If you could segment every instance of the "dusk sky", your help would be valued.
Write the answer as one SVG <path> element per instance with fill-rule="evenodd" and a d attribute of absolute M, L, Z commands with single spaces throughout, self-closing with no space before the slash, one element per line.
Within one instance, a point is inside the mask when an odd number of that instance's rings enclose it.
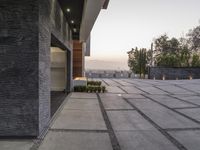
<path fill-rule="evenodd" d="M 86 58 L 86 69 L 122 69 L 120 70 L 128 69 L 127 62 L 128 58 L 126 52 L 137 46 L 140 47 L 150 48 L 151 43 L 155 37 L 156 38 L 162 34 L 167 33 L 170 37 L 174 37 L 178 38 L 185 35 L 189 30 L 200 24 L 200 0 L 110 0 L 110 2 L 107 10 L 102 10 L 93 28 L 91 35 L 92 35 L 91 42 L 91 56 Z"/>

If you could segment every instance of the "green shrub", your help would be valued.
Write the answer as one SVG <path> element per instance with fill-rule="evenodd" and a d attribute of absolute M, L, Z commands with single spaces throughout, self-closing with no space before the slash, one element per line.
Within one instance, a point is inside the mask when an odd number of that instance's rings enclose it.
<path fill-rule="evenodd" d="M 106 90 L 106 87 L 104 86 L 101 87 L 103 94 Z"/>
<path fill-rule="evenodd" d="M 100 86 L 99 85 L 97 91 L 98 89 L 98 93 L 101 93 L 101 89 L 102 90 Z"/>
<path fill-rule="evenodd" d="M 75 86 L 74 88 L 74 92 L 86 92 L 86 86 Z"/>
<path fill-rule="evenodd" d="M 90 93 L 88 92 L 92 93 L 95 92 L 96 94 L 96 92 L 100 93 L 103 92 L 103 94 L 106 90 L 106 87 L 105 86 L 101 86 L 97 85 L 99 86 L 93 85 L 89 85 L 87 86 L 75 86 L 74 88 L 74 92 L 86 92 Z"/>
<path fill-rule="evenodd" d="M 90 89 L 89 90 L 89 86 L 86 86 L 86 92 L 88 93 Z"/>

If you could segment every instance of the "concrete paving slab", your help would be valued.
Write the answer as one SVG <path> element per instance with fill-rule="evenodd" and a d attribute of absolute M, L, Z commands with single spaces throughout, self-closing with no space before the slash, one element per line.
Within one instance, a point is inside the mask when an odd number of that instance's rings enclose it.
<path fill-rule="evenodd" d="M 114 86 L 107 86 L 106 89 L 108 93 L 112 93 L 121 94 L 126 93 L 118 87 Z"/>
<path fill-rule="evenodd" d="M 190 117 L 199 121 L 200 121 L 200 108 L 192 108 L 188 109 L 183 109 L 177 110 L 180 112 Z"/>
<path fill-rule="evenodd" d="M 178 100 L 178 99 L 170 97 L 166 95 L 148 95 L 148 97 L 150 97 L 155 100 L 171 108 L 178 108 L 191 107 L 195 107 L 195 105 L 190 104 L 186 102 Z"/>
<path fill-rule="evenodd" d="M 159 111 L 163 110 L 163 107 L 160 105 L 154 102 L 149 99 L 145 98 L 147 99 L 129 99 L 127 100 L 133 104 L 133 105 L 137 107 L 141 110 L 149 110 L 147 109 L 152 110 L 161 110 Z"/>
<path fill-rule="evenodd" d="M 200 148 L 200 131 L 196 130 L 197 131 L 170 131 L 169 134 L 170 134 L 189 150 L 199 150 Z"/>
<path fill-rule="evenodd" d="M 40 147 L 39 150 L 112 150 L 111 142 L 107 133 L 101 133 L 75 132 L 54 132 L 50 131 L 47 135 L 44 141 Z"/>
<path fill-rule="evenodd" d="M 138 113 L 135 111 L 109 111 L 111 112 L 107 112 L 109 119 L 111 122 L 112 126 L 115 131 L 124 131 L 141 130 L 155 130 L 155 128 L 147 121 Z"/>
<path fill-rule="evenodd" d="M 122 97 L 129 99 L 129 98 L 134 99 L 144 99 L 145 97 L 140 94 L 135 94 L 137 93 L 133 94 L 122 94 Z"/>
<path fill-rule="evenodd" d="M 111 86 L 120 86 L 120 84 L 112 80 L 107 78 L 108 79 L 104 78 L 103 81 L 104 81 Z"/>
<path fill-rule="evenodd" d="M 157 131 L 146 130 L 144 131 L 136 131 L 116 132 L 116 135 L 118 139 L 122 150 L 179 150 L 159 132 Z"/>
<path fill-rule="evenodd" d="M 105 109 L 132 109 L 132 108 L 128 103 L 124 101 L 121 94 L 100 94 L 101 99 Z"/>
<path fill-rule="evenodd" d="M 72 92 L 70 98 L 84 98 L 82 99 L 87 98 L 85 99 L 90 98 L 97 98 L 96 94 L 94 93 L 84 93 L 76 92 Z"/>
<path fill-rule="evenodd" d="M 164 128 L 185 128 L 200 127 L 200 125 L 192 121 L 177 113 L 172 111 L 172 110 L 166 108 L 152 101 L 144 100 L 132 100 L 130 99 L 129 101 L 144 113 L 156 123 L 161 127 Z"/>
<path fill-rule="evenodd" d="M 107 129 L 103 118 L 101 112 L 97 110 L 96 111 L 92 111 L 74 110 L 63 110 L 53 124 L 54 125 L 50 128 L 57 129 L 74 129 L 97 130 L 105 130 Z"/>
<path fill-rule="evenodd" d="M 134 79 L 124 79 L 124 81 L 132 84 L 134 86 L 141 87 L 145 86 L 143 87 L 152 86 L 148 83 L 144 82 L 146 80 Z"/>
<path fill-rule="evenodd" d="M 200 96 L 192 95 L 175 95 L 175 97 L 179 98 L 186 101 L 191 102 L 195 104 L 200 105 Z"/>
<path fill-rule="evenodd" d="M 194 93 L 187 90 L 181 88 L 174 85 L 167 85 L 163 86 L 159 86 L 159 88 L 170 93 L 175 94 L 194 94 Z"/>
<path fill-rule="evenodd" d="M 179 85 L 186 89 L 193 91 L 197 93 L 200 93 L 200 89 L 198 84 L 187 84 L 186 86 L 184 85 Z"/>
<path fill-rule="evenodd" d="M 122 86 L 132 86 L 132 84 L 124 81 L 121 79 L 112 79 L 121 85 Z"/>
<path fill-rule="evenodd" d="M 123 100 L 112 100 L 114 101 L 108 100 L 102 100 L 102 102 L 104 106 L 105 109 L 133 109 L 128 103 Z"/>
<path fill-rule="evenodd" d="M 118 99 L 123 100 L 122 95 L 123 94 L 119 94 L 115 93 L 116 94 L 110 93 L 101 93 L 99 94 L 102 100 L 113 100 L 111 101 L 116 100 L 120 100 Z"/>
<path fill-rule="evenodd" d="M 148 86 L 150 87 L 140 87 L 141 89 L 142 90 L 150 94 L 154 94 L 152 95 L 156 94 L 160 94 L 158 95 L 163 94 L 168 94 L 168 93 L 156 88 L 152 86 Z"/>
<path fill-rule="evenodd" d="M 12 140 L 0 140 L 0 150 L 29 150 L 33 144 L 33 141 L 29 140 L 14 140 L 10 139 Z"/>
<path fill-rule="evenodd" d="M 97 99 L 69 99 L 67 103 L 68 104 L 64 106 L 64 109 L 68 109 L 68 110 L 72 109 L 87 110 L 100 110 L 99 103 Z"/>
<path fill-rule="evenodd" d="M 122 89 L 124 89 L 127 93 L 132 94 L 146 94 L 144 92 L 134 87 L 127 86 L 123 86 Z"/>

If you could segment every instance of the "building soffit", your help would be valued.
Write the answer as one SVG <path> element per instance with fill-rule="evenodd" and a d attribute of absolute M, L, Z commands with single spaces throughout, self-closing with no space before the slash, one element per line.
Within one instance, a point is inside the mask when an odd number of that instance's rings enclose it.
<path fill-rule="evenodd" d="M 74 41 L 75 40 L 80 40 L 85 42 L 88 38 L 92 29 L 93 26 L 99 13 L 102 8 L 105 9 L 107 8 L 109 1 L 110 0 L 58 0 L 65 15 L 70 27 L 72 31 Z"/>

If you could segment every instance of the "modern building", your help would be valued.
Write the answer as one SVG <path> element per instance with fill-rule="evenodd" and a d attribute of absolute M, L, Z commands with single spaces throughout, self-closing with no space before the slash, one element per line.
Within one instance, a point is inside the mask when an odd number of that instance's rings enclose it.
<path fill-rule="evenodd" d="M 61 91 L 70 92 L 73 86 L 72 81 L 74 77 L 84 76 L 84 54 L 90 55 L 90 32 L 99 13 L 102 8 L 106 8 L 110 0 L 1 0 L 0 3 L 0 136 L 28 136 L 37 137 L 48 128 L 49 123 L 51 119 L 51 91 Z"/>

